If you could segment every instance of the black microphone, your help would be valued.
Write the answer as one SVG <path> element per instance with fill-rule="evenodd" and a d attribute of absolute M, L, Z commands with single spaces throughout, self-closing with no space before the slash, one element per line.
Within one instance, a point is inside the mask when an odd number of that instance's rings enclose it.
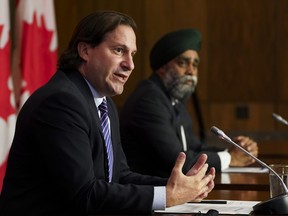
<path fill-rule="evenodd" d="M 288 125 L 288 121 L 283 118 L 279 115 L 274 113 L 272 113 L 272 117 L 277 121 L 285 125 Z"/>
<path fill-rule="evenodd" d="M 253 210 L 252 215 L 270 215 L 281 214 L 288 215 L 288 190 L 282 178 L 270 167 L 265 163 L 253 155 L 242 147 L 236 143 L 221 130 L 214 126 L 209 129 L 216 135 L 223 140 L 233 145 L 238 148 L 251 157 L 260 164 L 264 167 L 266 168 L 274 174 L 279 180 L 283 189 L 284 189 L 285 193 L 269 199 L 266 201 L 261 202 L 253 206 Z"/>

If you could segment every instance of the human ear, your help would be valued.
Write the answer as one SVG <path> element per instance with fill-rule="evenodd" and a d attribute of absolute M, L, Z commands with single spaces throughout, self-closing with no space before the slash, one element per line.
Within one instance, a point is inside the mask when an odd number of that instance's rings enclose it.
<path fill-rule="evenodd" d="M 83 42 L 79 42 L 77 46 L 77 50 L 79 55 L 83 60 L 87 61 L 88 59 L 88 51 L 89 45 L 87 43 Z"/>
<path fill-rule="evenodd" d="M 156 73 L 161 77 L 163 77 L 165 75 L 167 68 L 166 64 L 160 67 L 160 68 L 156 70 Z"/>

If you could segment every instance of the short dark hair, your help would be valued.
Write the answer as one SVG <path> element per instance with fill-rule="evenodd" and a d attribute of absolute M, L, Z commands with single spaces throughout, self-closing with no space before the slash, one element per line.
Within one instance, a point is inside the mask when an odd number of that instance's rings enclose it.
<path fill-rule="evenodd" d="M 79 42 L 84 42 L 89 44 L 94 47 L 100 44 L 105 38 L 106 34 L 116 29 L 120 25 L 127 25 L 131 27 L 135 32 L 137 27 L 135 22 L 132 18 L 125 14 L 119 12 L 111 11 L 97 11 L 85 17 L 80 21 L 76 27 L 68 45 L 68 46 L 64 51 L 60 57 L 58 61 L 58 68 L 61 69 L 73 69 L 71 70 L 77 69 L 81 65 L 83 61 L 81 57 L 79 56 L 77 48 Z"/>

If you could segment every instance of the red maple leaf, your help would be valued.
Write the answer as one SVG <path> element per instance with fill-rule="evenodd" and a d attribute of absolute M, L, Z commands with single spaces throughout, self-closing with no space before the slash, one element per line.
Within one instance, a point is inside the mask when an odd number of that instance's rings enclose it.
<path fill-rule="evenodd" d="M 0 47 L 0 62 L 1 60 L 0 67 L 0 118 L 3 118 L 6 122 L 8 117 L 8 116 L 14 113 L 15 113 L 15 111 L 11 104 L 11 103 L 10 99 L 12 94 L 12 90 L 8 88 L 8 81 L 10 74 L 10 41 L 9 39 L 3 48 Z M 3 29 L 4 27 L 0 25 L 0 38 L 2 38 Z"/>
<path fill-rule="evenodd" d="M 32 25 L 24 21 L 23 23 L 23 27 L 21 47 L 21 59 L 22 79 L 25 81 L 26 85 L 22 88 L 21 93 L 27 91 L 31 94 L 38 88 L 46 83 L 56 71 L 57 55 L 57 50 L 51 51 L 49 49 L 51 41 L 53 35 L 53 31 L 49 31 L 46 27 L 45 21 L 43 15 L 41 17 L 41 26 L 37 26 L 36 16 L 36 12 L 34 12 Z"/>

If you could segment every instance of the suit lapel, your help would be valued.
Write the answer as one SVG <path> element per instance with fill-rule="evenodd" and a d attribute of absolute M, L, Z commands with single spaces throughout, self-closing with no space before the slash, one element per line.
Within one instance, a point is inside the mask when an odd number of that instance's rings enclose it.
<path fill-rule="evenodd" d="M 92 136 L 97 136 L 97 134 L 101 136 L 103 152 L 104 153 L 105 175 L 106 180 L 108 180 L 108 168 L 107 153 L 103 134 L 99 116 L 98 113 L 98 108 L 97 108 L 91 91 L 88 85 L 82 75 L 77 71 L 71 71 L 67 72 L 64 72 L 67 76 L 76 86 L 83 95 L 86 100 L 87 100 L 87 104 L 90 110 L 91 115 L 91 119 L 94 119 L 95 121 L 92 120 L 92 124 L 95 124 L 96 121 L 96 125 L 94 125 L 91 132 L 93 132 L 96 128 L 95 135 Z M 94 146 L 93 148 L 94 143 L 91 143 L 92 153 L 94 148 Z"/>
<path fill-rule="evenodd" d="M 87 103 L 91 112 L 92 118 L 96 120 L 96 125 L 97 123 L 98 130 L 102 131 L 100 123 L 100 120 L 97 112 L 98 110 L 98 109 L 95 104 L 93 97 L 93 96 L 88 85 L 82 75 L 77 71 L 71 71 L 67 72 L 64 72 L 69 78 L 77 87 L 83 95 L 84 97 L 87 101 Z"/>

